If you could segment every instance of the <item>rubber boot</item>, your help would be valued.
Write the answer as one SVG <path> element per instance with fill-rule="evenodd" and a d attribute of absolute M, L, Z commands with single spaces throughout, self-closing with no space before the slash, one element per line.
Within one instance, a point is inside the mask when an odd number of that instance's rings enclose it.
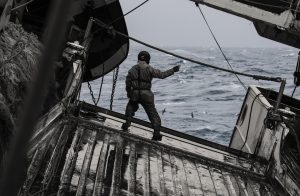
<path fill-rule="evenodd" d="M 127 123 L 123 123 L 121 127 L 122 130 L 126 132 L 128 132 L 129 125 L 128 127 Z"/>
<path fill-rule="evenodd" d="M 153 135 L 152 140 L 157 141 L 161 141 L 162 140 L 162 136 L 159 131 L 154 131 Z"/>

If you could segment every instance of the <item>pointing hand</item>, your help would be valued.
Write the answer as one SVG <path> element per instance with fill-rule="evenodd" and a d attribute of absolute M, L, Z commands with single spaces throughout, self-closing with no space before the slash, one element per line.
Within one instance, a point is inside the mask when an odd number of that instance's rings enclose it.
<path fill-rule="evenodd" d="M 174 66 L 173 69 L 174 72 L 178 72 L 180 68 L 180 65 L 176 65 L 178 66 Z"/>

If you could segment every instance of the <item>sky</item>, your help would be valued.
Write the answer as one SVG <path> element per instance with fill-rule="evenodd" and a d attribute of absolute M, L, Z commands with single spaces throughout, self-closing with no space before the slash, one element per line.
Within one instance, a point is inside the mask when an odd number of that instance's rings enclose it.
<path fill-rule="evenodd" d="M 188 0 L 150 0 L 137 10 L 126 16 L 126 21 L 129 35 L 153 45 L 163 47 L 183 46 L 198 47 L 215 47 L 217 46 L 207 27 L 199 10 L 194 3 Z M 216 10 L 200 4 L 200 6 L 209 24 L 219 43 L 223 47 L 285 47 L 287 46 L 276 42 L 259 36 L 256 31 L 251 21 Z M 120 0 L 121 5 L 124 13 L 129 11 L 144 1 L 145 0 Z"/>

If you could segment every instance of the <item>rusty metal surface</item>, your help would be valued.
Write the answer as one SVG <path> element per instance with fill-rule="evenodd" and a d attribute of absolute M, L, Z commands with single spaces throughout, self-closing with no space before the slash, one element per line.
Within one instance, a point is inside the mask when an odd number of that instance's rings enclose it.
<path fill-rule="evenodd" d="M 91 196 L 102 195 L 179 195 L 189 195 L 193 196 L 200 195 L 279 195 L 283 191 L 278 187 L 271 184 L 258 167 L 265 168 L 263 164 L 250 159 L 240 158 L 235 155 L 184 140 L 175 136 L 164 133 L 162 142 L 151 142 L 151 130 L 143 126 L 134 124 L 129 133 L 122 132 L 119 128 L 121 124 L 112 117 L 102 114 L 92 117 L 76 117 L 69 118 L 62 123 L 58 123 L 54 128 L 52 139 L 35 147 L 35 152 L 30 160 L 25 183 L 20 195 L 30 194 L 45 195 L 87 195 Z M 139 131 L 139 135 L 133 134 Z"/>

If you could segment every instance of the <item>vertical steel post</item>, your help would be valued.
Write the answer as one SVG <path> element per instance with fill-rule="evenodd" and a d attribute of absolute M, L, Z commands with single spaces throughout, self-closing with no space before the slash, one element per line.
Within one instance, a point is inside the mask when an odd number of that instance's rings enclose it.
<path fill-rule="evenodd" d="M 91 32 L 94 21 L 95 21 L 93 17 L 90 17 L 89 21 L 88 22 L 84 37 L 84 40 L 82 44 L 85 48 L 86 50 L 86 52 L 89 48 L 91 37 Z"/>
<path fill-rule="evenodd" d="M 274 111 L 275 115 L 278 111 L 283 95 L 284 89 L 286 84 L 286 80 L 284 77 L 281 81 L 281 83 L 279 91 L 276 102 Z"/>
<path fill-rule="evenodd" d="M 23 183 L 25 176 L 26 169 L 25 164 L 27 160 L 27 153 L 28 143 L 33 133 L 34 127 L 35 126 L 40 112 L 44 103 L 46 90 L 50 79 L 50 75 L 54 72 L 54 60 L 59 55 L 58 52 L 64 39 L 67 21 L 71 0 L 55 0 L 51 5 L 47 22 L 48 26 L 44 32 L 43 42 L 45 47 L 42 55 L 38 63 L 38 72 L 26 98 L 23 112 L 18 122 L 16 131 L 11 143 L 4 167 L 1 173 L 0 196 L 13 196 L 17 195 L 19 190 Z"/>

